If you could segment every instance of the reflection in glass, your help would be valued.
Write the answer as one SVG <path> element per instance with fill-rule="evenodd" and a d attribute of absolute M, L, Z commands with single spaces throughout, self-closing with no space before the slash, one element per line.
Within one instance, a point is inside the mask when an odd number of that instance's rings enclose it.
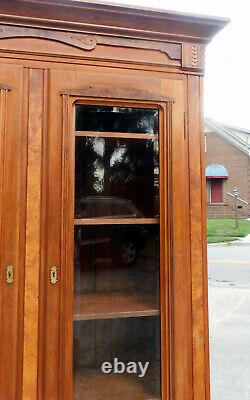
<path fill-rule="evenodd" d="M 81 218 L 104 217 L 125 218 L 155 217 L 159 215 L 159 171 L 158 148 L 158 140 L 125 139 L 93 137 L 76 137 L 76 161 L 75 184 L 75 218 Z"/>
<path fill-rule="evenodd" d="M 159 278 L 160 273 L 159 258 L 159 226 L 157 217 L 159 216 L 159 150 L 158 146 L 159 110 L 138 108 L 82 105 L 78 104 L 76 108 L 76 130 L 90 132 L 75 137 L 75 210 L 74 273 L 73 334 L 74 383 L 73 388 L 74 400 L 159 400 L 161 395 Z M 113 368 L 107 375 L 102 369 L 102 364 L 109 361 L 114 369 L 115 360 L 123 363 L 125 369 L 123 373 L 115 373 Z M 142 377 L 139 372 L 139 363 L 144 366 L 147 362 L 149 366 Z M 126 365 L 131 362 L 135 364 L 137 371 L 126 371 Z M 142 218 L 153 218 L 150 222 Z M 99 218 L 94 221 L 87 218 Z M 107 221 L 107 217 L 115 219 Z"/>
<path fill-rule="evenodd" d="M 134 293 L 139 296 L 145 293 L 150 294 L 155 296 L 155 302 L 158 297 L 159 252 L 159 224 L 139 225 L 106 225 L 80 226 L 75 228 L 75 292 L 80 294 L 87 293 L 99 293 L 111 291 L 117 293 L 122 291 Z"/>
<path fill-rule="evenodd" d="M 103 320 L 81 321 L 74 321 L 74 346 L 75 350 L 74 365 L 74 400 L 158 400 L 161 398 L 160 391 L 160 331 L 160 324 L 159 317 L 143 317 L 141 318 L 134 318 Z M 118 360 L 127 366 L 131 361 L 137 364 L 137 373 L 128 373 L 126 369 L 123 373 L 114 373 L 114 359 Z M 150 363 L 144 377 L 139 377 L 139 373 L 138 361 L 144 366 L 149 362 Z M 107 361 L 111 364 L 113 368 L 110 373 L 104 374 L 101 369 L 102 364 Z"/>
<path fill-rule="evenodd" d="M 102 106 L 95 106 L 78 104 L 76 107 L 76 131 L 90 131 L 113 132 L 139 133 L 156 134 L 158 133 L 158 124 L 159 126 L 158 117 L 159 111 L 156 109 L 132 108 L 128 107 Z"/>
<path fill-rule="evenodd" d="M 75 270 L 74 303 L 74 400 L 100 400 L 106 398 L 110 400 L 129 400 L 135 396 L 140 400 L 156 399 L 160 397 L 160 332 L 159 309 L 159 225 L 99 225 L 97 226 L 81 226 L 75 227 Z M 113 362 L 114 357 L 125 363 L 132 362 L 150 363 L 144 378 L 139 378 L 138 374 L 104 374 L 101 369 L 102 363 L 106 361 Z"/>

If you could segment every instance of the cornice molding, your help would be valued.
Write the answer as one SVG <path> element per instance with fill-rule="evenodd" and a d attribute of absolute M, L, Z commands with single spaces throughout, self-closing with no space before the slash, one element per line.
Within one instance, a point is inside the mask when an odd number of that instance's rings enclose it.
<path fill-rule="evenodd" d="M 126 38 L 122 38 L 115 36 L 72 32 L 58 31 L 54 30 L 6 25 L 2 24 L 0 27 L 0 39 L 23 38 L 32 38 L 43 39 L 65 44 L 75 47 L 82 50 L 89 51 L 94 50 L 99 45 L 104 45 L 120 47 L 150 50 L 159 51 L 167 55 L 166 62 L 166 66 L 168 63 L 168 59 L 171 60 L 179 61 L 181 66 L 186 70 L 193 70 L 202 71 L 204 68 L 204 52 L 206 46 L 194 43 L 178 43 L 158 41 Z"/>
<path fill-rule="evenodd" d="M 148 41 L 140 39 L 128 39 L 101 35 L 73 33 L 35 28 L 20 27 L 7 25 L 0 25 L 0 39 L 21 38 L 35 38 L 55 41 L 85 50 L 94 50 L 98 44 L 121 47 L 146 49 L 159 51 L 166 54 L 171 60 L 181 60 L 181 44 L 175 43 L 151 41 Z"/>
<path fill-rule="evenodd" d="M 159 51 L 167 55 L 166 60 L 166 65 L 180 66 L 186 71 L 202 73 L 204 69 L 204 52 L 205 44 L 222 28 L 227 24 L 228 20 L 219 18 L 215 18 L 148 9 L 143 9 L 71 0 L 11 0 L 0 0 L 0 39 L 19 38 L 36 38 L 50 40 L 72 46 L 82 50 L 90 51 L 95 49 L 98 45 L 104 45 L 138 49 Z"/>
<path fill-rule="evenodd" d="M 0 7 L 0 22 L 10 24 L 70 31 L 87 32 L 136 38 L 196 43 L 206 43 L 210 41 L 214 35 L 228 23 L 227 19 L 191 15 L 187 14 L 147 9 L 143 9 L 87 2 L 83 1 L 65 0 L 1 0 Z"/>
<path fill-rule="evenodd" d="M 72 32 L 66 32 L 47 29 L 21 27 L 1 24 L 0 27 L 0 39 L 23 38 L 33 38 L 50 40 L 72 46 L 82 50 L 90 51 L 95 49 L 99 45 L 106 45 L 111 46 L 159 51 L 167 55 L 166 62 L 166 66 L 168 63 L 168 59 L 171 60 L 179 61 L 181 66 L 186 70 L 193 70 L 202 71 L 204 68 L 204 52 L 206 46 L 194 43 L 175 43 L 149 40 L 122 38 L 114 36 L 106 36 L 102 35 Z"/>

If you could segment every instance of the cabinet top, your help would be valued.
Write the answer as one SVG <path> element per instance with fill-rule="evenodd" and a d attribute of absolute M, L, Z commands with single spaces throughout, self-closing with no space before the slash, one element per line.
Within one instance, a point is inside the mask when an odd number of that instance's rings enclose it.
<path fill-rule="evenodd" d="M 176 41 L 183 42 L 208 43 L 216 33 L 224 27 L 229 21 L 228 19 L 215 17 L 195 15 L 177 12 L 120 5 L 98 1 L 99 2 L 92 2 L 81 0 L 1 0 L 0 7 L 0 22 L 3 23 L 23 25 L 51 29 L 58 29 L 81 32 L 85 31 L 127 37 Z"/>

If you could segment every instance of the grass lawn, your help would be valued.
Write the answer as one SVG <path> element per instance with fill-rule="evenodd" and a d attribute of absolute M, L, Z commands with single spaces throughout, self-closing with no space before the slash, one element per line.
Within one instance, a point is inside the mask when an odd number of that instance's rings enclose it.
<path fill-rule="evenodd" d="M 239 220 L 239 228 L 235 230 L 234 226 L 235 222 L 234 219 L 218 218 L 212 218 L 207 220 L 207 242 L 210 243 L 228 242 L 230 241 L 237 240 L 242 237 L 244 237 L 250 233 L 250 221 L 243 220 Z"/>

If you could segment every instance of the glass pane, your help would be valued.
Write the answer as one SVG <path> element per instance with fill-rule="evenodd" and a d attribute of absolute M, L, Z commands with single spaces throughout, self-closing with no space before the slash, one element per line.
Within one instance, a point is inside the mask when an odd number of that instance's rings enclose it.
<path fill-rule="evenodd" d="M 154 400 L 159 399 L 161 390 L 160 350 L 159 261 L 159 224 L 133 224 L 132 218 L 153 218 L 159 216 L 159 177 L 158 136 L 153 140 L 146 137 L 114 137 L 114 132 L 158 134 L 158 110 L 149 109 L 76 105 L 76 130 L 88 131 L 111 132 L 105 137 L 76 137 L 75 148 L 75 217 L 83 219 L 88 218 L 99 218 L 98 225 L 83 225 L 75 227 L 74 264 L 73 354 L 74 364 L 74 400 Z M 131 218 L 131 224 L 119 224 L 101 225 L 105 218 Z"/>
<path fill-rule="evenodd" d="M 156 225 L 117 225 L 83 226 L 75 228 L 75 254 L 74 319 L 74 400 L 130 400 L 134 398 L 138 400 L 160 399 L 160 331 L 159 308 L 159 224 Z"/>
<path fill-rule="evenodd" d="M 157 217 L 159 214 L 159 173 L 158 140 L 127 139 L 92 137 L 76 137 L 75 200 L 75 218 L 82 218 L 103 217 L 124 218 Z"/>
<path fill-rule="evenodd" d="M 75 127 L 76 131 L 90 131 L 113 132 L 139 133 L 156 134 L 158 133 L 158 109 L 153 109 L 137 108 L 125 107 L 89 105 L 76 105 L 76 125 Z"/>

